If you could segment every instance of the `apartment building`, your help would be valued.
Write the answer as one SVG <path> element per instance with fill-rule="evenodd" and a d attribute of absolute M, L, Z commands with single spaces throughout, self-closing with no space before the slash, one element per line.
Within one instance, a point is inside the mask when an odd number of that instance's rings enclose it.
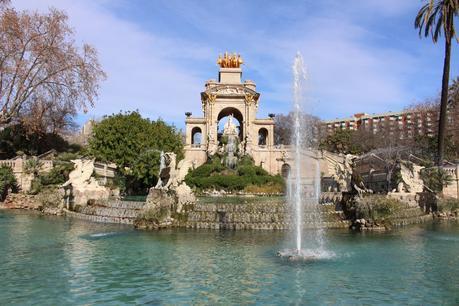
<path fill-rule="evenodd" d="M 358 130 L 362 129 L 373 133 L 374 134 L 383 133 L 387 135 L 396 135 L 401 139 L 407 139 L 415 137 L 417 135 L 423 135 L 434 136 L 437 132 L 439 115 L 438 110 L 432 108 L 412 111 L 390 112 L 378 114 L 357 113 L 350 117 L 346 118 L 324 121 L 322 127 L 326 132 L 327 135 L 334 133 L 335 130 Z M 459 137 L 459 108 L 451 102 L 448 106 L 448 113 L 447 130 L 453 134 L 455 138 Z"/>

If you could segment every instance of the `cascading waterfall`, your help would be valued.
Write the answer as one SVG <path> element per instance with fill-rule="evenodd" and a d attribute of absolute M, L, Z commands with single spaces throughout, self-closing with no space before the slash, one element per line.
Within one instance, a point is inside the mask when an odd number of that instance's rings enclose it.
<path fill-rule="evenodd" d="M 293 97 L 294 127 L 292 143 L 294 147 L 293 152 L 294 163 L 293 170 L 288 179 L 288 185 L 287 197 L 292 210 L 294 225 L 295 245 L 295 249 L 289 249 L 279 252 L 278 255 L 287 257 L 294 260 L 314 260 L 332 257 L 334 255 L 330 252 L 325 251 L 325 247 L 324 232 L 322 228 L 321 212 L 319 202 L 321 189 L 320 182 L 320 164 L 318 158 L 304 156 L 307 143 L 303 141 L 312 137 L 311 131 L 312 127 L 310 123 L 305 121 L 305 117 L 302 114 L 302 108 L 304 85 L 306 78 L 306 74 L 302 57 L 300 53 L 297 53 L 293 67 Z M 303 224 L 308 224 L 308 231 L 303 232 Z M 305 164 L 311 165 L 311 169 L 302 169 Z"/>

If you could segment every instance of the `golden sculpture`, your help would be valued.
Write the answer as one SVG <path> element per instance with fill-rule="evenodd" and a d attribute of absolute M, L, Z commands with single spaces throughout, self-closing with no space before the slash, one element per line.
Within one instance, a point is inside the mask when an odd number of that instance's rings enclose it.
<path fill-rule="evenodd" d="M 249 93 L 245 93 L 244 97 L 245 99 L 246 104 L 251 105 L 251 104 L 255 104 L 255 107 L 258 107 L 258 100 L 256 96 L 252 94 Z"/>
<path fill-rule="evenodd" d="M 232 53 L 234 54 L 229 54 L 226 51 L 223 57 L 220 54 L 217 60 L 217 64 L 222 68 L 240 68 L 240 65 L 243 64 L 243 61 L 240 55 L 241 54 Z"/>

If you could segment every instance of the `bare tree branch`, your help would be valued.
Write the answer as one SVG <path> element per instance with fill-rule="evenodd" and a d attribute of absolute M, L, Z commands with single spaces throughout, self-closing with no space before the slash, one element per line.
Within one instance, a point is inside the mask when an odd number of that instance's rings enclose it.
<path fill-rule="evenodd" d="M 88 106 L 93 106 L 99 90 L 99 84 L 106 76 L 99 63 L 96 50 L 87 44 L 78 49 L 73 38 L 73 32 L 67 23 L 67 15 L 61 11 L 52 9 L 46 14 L 19 12 L 9 7 L 8 1 L 0 1 L 0 127 L 13 123 L 22 122 L 35 131 L 39 128 L 41 132 L 56 131 L 67 126 L 80 109 L 86 110 Z"/>

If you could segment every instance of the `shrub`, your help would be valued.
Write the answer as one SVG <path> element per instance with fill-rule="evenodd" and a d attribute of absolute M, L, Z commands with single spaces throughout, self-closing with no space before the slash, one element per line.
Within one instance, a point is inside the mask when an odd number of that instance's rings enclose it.
<path fill-rule="evenodd" d="M 72 162 L 70 161 L 76 159 L 80 158 L 80 155 L 76 153 L 68 152 L 62 152 L 64 153 L 60 153 L 56 158 L 57 161 Z"/>
<path fill-rule="evenodd" d="M 243 165 L 237 168 L 238 174 L 240 176 L 256 176 L 256 171 L 255 167 L 247 165 Z"/>
<path fill-rule="evenodd" d="M 37 197 L 38 197 L 38 201 L 41 203 L 44 208 L 48 207 L 49 208 L 55 208 L 59 206 L 62 202 L 62 196 L 59 192 L 57 188 L 51 187 L 49 188 L 45 188 L 41 191 Z"/>
<path fill-rule="evenodd" d="M 111 189 L 119 189 L 120 191 L 120 193 L 124 194 L 126 190 L 126 182 L 127 178 L 125 176 L 118 172 L 115 172 L 115 175 L 113 179 L 112 180 L 108 180 L 106 186 L 107 187 Z"/>
<path fill-rule="evenodd" d="M 32 158 L 27 160 L 24 165 L 24 169 L 23 169 L 26 174 L 33 174 L 34 176 L 38 175 L 39 172 L 41 167 L 42 167 L 42 163 L 36 158 Z"/>
<path fill-rule="evenodd" d="M 9 189 L 12 189 L 13 191 L 17 191 L 17 182 L 13 172 L 11 168 L 5 165 L 1 165 L 3 166 L 0 166 L 0 201 L 3 201 L 5 198 Z"/>
<path fill-rule="evenodd" d="M 251 184 L 245 187 L 244 190 L 245 192 L 250 193 L 264 194 L 283 193 L 284 191 L 284 187 L 283 183 L 268 182 L 267 184 L 260 186 Z"/>
<path fill-rule="evenodd" d="M 55 161 L 54 167 L 47 173 L 40 174 L 32 180 L 31 187 L 28 194 L 37 194 L 42 191 L 43 187 L 50 186 L 56 186 L 61 185 L 67 181 L 69 177 L 69 173 L 75 168 L 72 162 L 65 160 L 68 159 L 73 159 L 76 157 L 71 153 L 65 153 L 60 155 Z"/>
<path fill-rule="evenodd" d="M 194 177 L 207 177 L 211 175 L 211 174 L 214 170 L 214 165 L 212 164 L 204 164 L 196 169 L 193 174 Z"/>
<path fill-rule="evenodd" d="M 68 180 L 69 174 L 74 168 L 73 164 L 69 162 L 57 161 L 56 162 L 55 166 L 47 173 L 40 174 L 35 180 L 40 181 L 36 183 L 37 188 L 40 185 L 44 186 L 55 185 L 60 185 L 64 183 Z"/>
<path fill-rule="evenodd" d="M 37 194 L 42 191 L 43 186 L 41 182 L 41 181 L 40 177 L 37 177 L 33 179 L 31 183 L 31 187 L 28 193 L 33 195 Z"/>
<path fill-rule="evenodd" d="M 213 189 L 229 191 L 239 191 L 244 190 L 247 192 L 278 193 L 283 191 L 285 187 L 284 180 L 280 175 L 272 176 L 260 166 L 255 166 L 253 160 L 249 157 L 242 157 L 238 164 L 236 170 L 230 170 L 223 166 L 219 157 L 215 157 L 205 164 L 190 172 L 185 179 L 187 184 L 199 190 L 204 190 Z"/>
<path fill-rule="evenodd" d="M 458 199 L 450 198 L 440 198 L 437 203 L 437 207 L 438 211 L 443 212 L 451 212 L 456 210 L 459 209 L 459 201 Z"/>
<path fill-rule="evenodd" d="M 444 170 L 440 168 L 434 168 L 436 167 L 432 168 L 427 168 L 422 170 L 420 174 L 424 184 L 429 190 L 433 192 L 438 193 L 442 191 L 444 186 L 446 186 L 451 180 L 451 178 L 448 173 Z"/>
<path fill-rule="evenodd" d="M 58 185 L 62 184 L 66 181 L 66 177 L 62 170 L 54 166 L 48 173 L 40 175 L 39 178 L 42 185 Z"/>
<path fill-rule="evenodd" d="M 354 212 L 354 218 L 362 218 L 376 220 L 386 219 L 394 217 L 396 214 L 404 204 L 398 200 L 384 196 L 380 195 L 370 195 L 356 201 L 352 204 Z"/>

